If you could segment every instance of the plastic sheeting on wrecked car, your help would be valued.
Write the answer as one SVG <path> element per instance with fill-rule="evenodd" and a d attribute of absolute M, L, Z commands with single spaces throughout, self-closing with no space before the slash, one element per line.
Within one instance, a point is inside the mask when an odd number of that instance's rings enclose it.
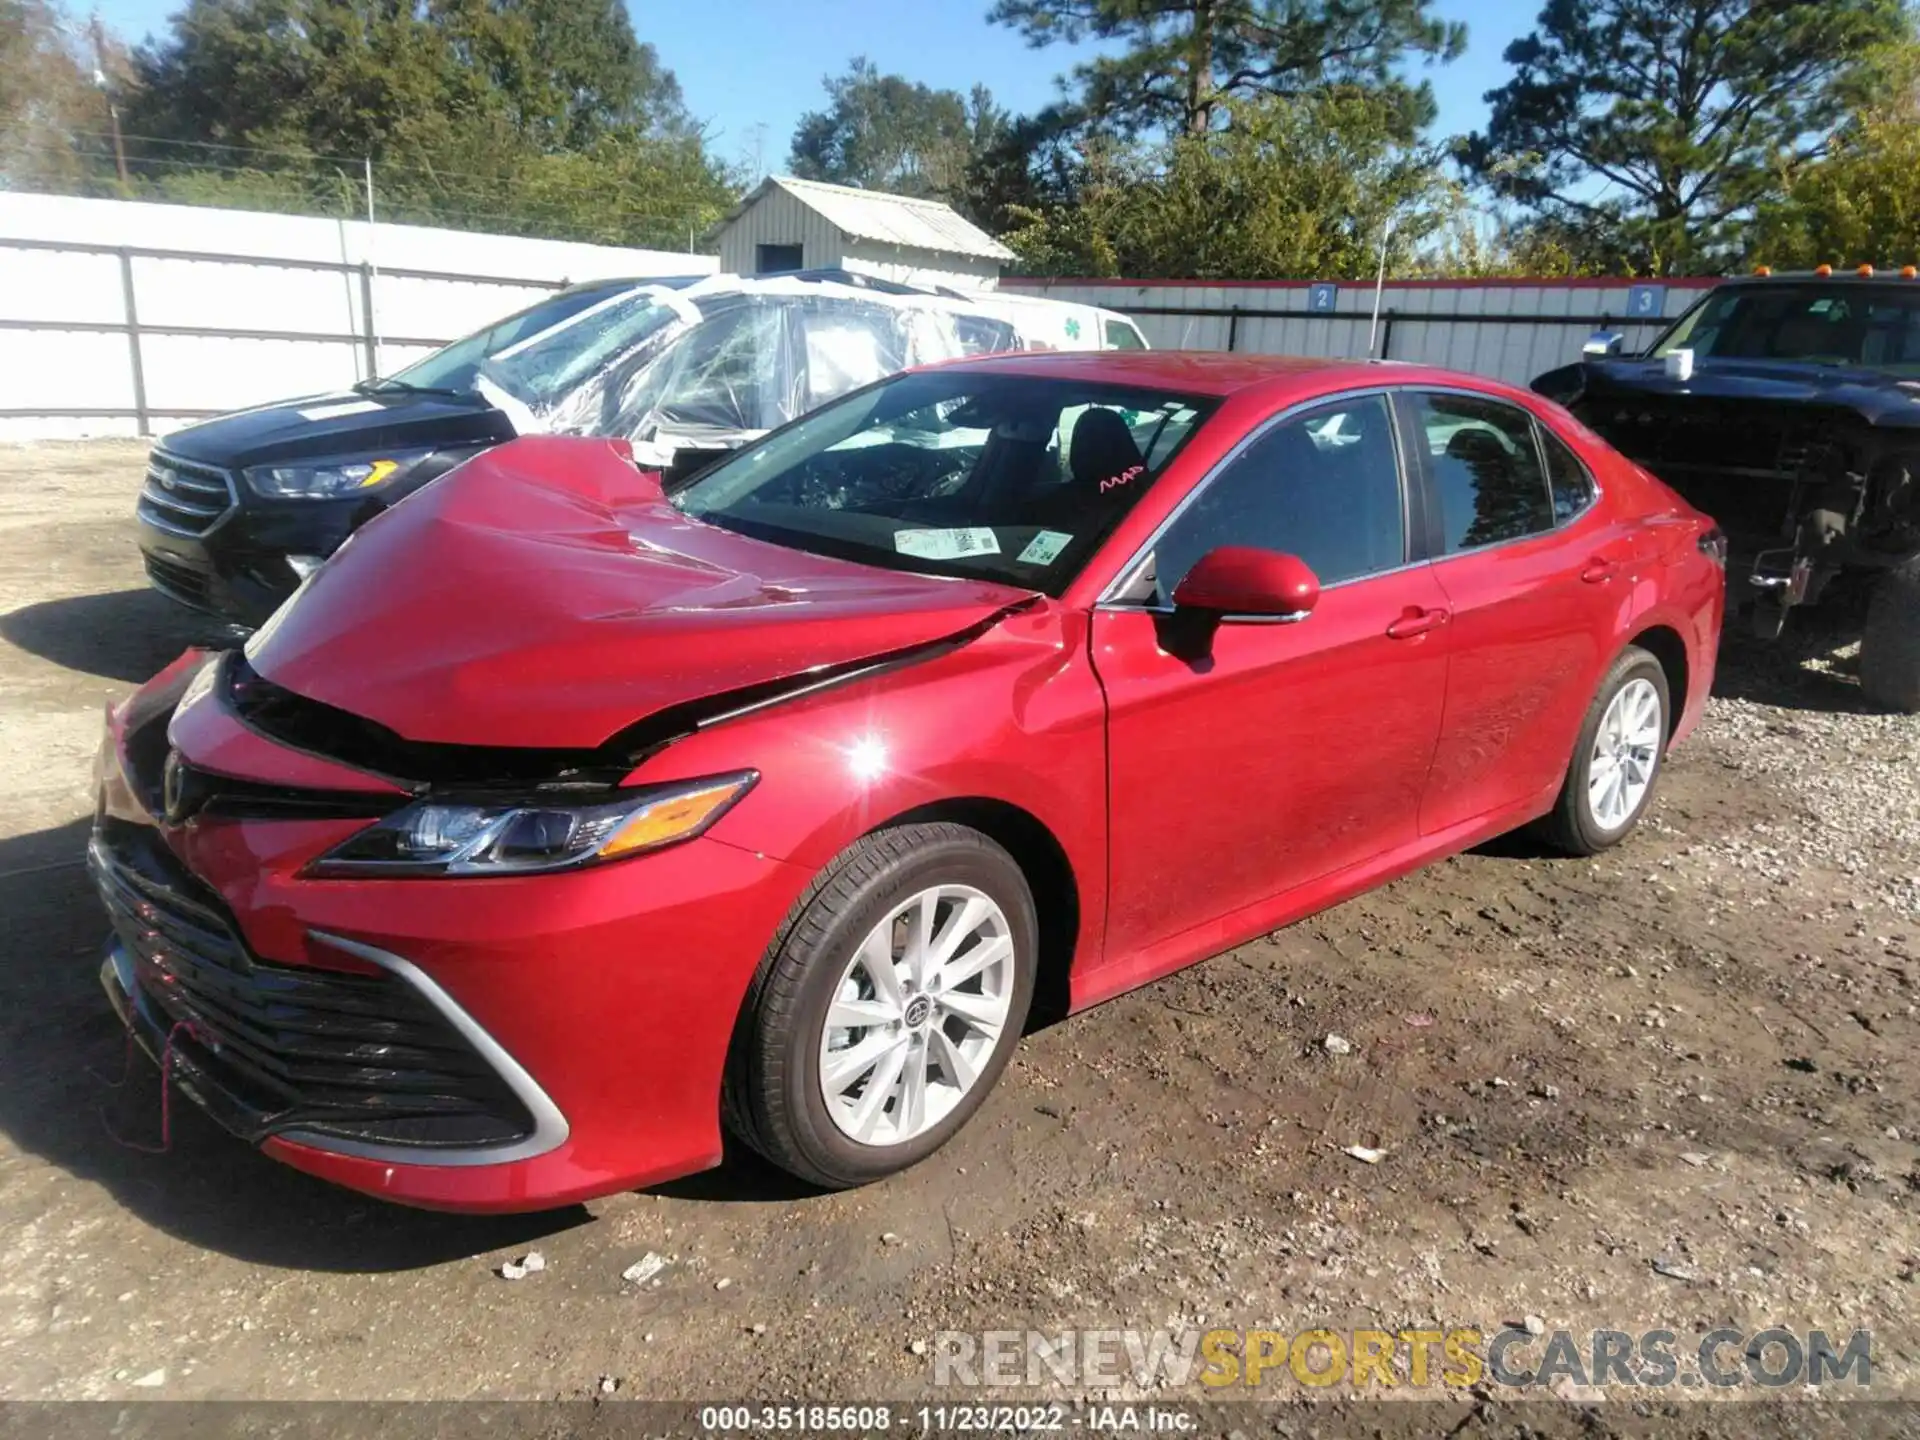
<path fill-rule="evenodd" d="M 1018 347 L 1013 327 L 943 295 L 894 295 L 830 282 L 716 277 L 682 289 L 638 286 L 491 357 L 481 368 L 489 397 L 510 415 L 519 431 L 627 437 L 644 463 L 665 463 L 678 448 L 731 449 L 854 389 L 911 366 Z"/>

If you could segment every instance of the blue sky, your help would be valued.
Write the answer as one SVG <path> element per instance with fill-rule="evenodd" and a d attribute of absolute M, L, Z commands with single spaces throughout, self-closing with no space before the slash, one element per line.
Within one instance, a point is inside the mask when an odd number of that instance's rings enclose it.
<path fill-rule="evenodd" d="M 636 30 L 679 76 L 690 109 L 709 124 L 718 154 L 751 164 L 757 150 L 766 169 L 781 170 L 798 117 L 823 102 L 822 76 L 843 71 L 850 56 L 864 53 L 880 67 L 941 88 L 967 89 L 977 80 L 986 82 L 1002 105 L 1029 112 L 1054 97 L 1054 77 L 1069 68 L 1074 57 L 1060 47 L 1031 51 L 1012 30 L 985 24 L 986 0 L 722 0 L 707 4 L 629 2 Z M 1455 63 L 1428 71 L 1440 100 L 1440 133 L 1468 131 L 1485 121 L 1481 95 L 1506 77 L 1501 55 L 1509 41 L 1528 30 L 1541 0 L 1439 0 L 1438 12 L 1469 24 L 1469 50 Z M 131 40 L 163 29 L 178 0 L 96 0 L 102 20 Z"/>

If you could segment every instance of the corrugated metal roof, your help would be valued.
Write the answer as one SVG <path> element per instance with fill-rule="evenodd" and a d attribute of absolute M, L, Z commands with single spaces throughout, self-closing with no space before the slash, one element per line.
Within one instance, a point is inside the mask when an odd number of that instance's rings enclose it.
<path fill-rule="evenodd" d="M 720 228 L 733 224 L 773 186 L 781 188 L 850 237 L 921 250 L 1007 261 L 1015 258 L 1013 252 L 942 202 L 899 196 L 784 176 L 768 176 L 734 208 Z"/>

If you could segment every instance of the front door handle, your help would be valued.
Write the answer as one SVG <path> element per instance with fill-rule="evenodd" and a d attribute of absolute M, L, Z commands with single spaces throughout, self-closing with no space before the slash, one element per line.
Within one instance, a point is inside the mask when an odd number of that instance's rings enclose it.
<path fill-rule="evenodd" d="M 1424 634 L 1446 623 L 1450 617 L 1449 612 L 1443 608 L 1424 609 L 1419 607 L 1409 607 L 1402 615 L 1387 627 L 1386 635 L 1396 640 L 1413 638 Z"/>
<path fill-rule="evenodd" d="M 1590 561 L 1580 573 L 1580 578 L 1584 583 L 1599 584 L 1608 582 L 1617 574 L 1620 567 L 1617 561 L 1603 557 L 1596 557 Z"/>

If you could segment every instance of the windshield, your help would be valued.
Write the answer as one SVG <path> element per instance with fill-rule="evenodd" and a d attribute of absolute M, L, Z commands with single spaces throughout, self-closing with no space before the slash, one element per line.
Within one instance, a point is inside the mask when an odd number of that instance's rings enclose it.
<path fill-rule="evenodd" d="M 491 355 L 484 364 L 483 376 L 518 399 L 539 409 L 567 397 L 615 363 L 644 348 L 647 355 L 655 352 L 658 340 L 678 326 L 698 321 L 700 312 L 666 288 L 651 286 L 619 292 Z"/>
<path fill-rule="evenodd" d="M 472 388 L 481 360 L 490 355 L 575 315 L 615 293 L 629 289 L 632 281 L 619 280 L 565 290 L 438 350 L 392 376 L 376 382 L 374 387 L 439 389 L 464 391 Z"/>
<path fill-rule="evenodd" d="M 1679 349 L 1692 349 L 1701 358 L 1787 361 L 1910 371 L 1920 370 L 1920 286 L 1910 289 L 1874 284 L 1776 284 L 1728 286 L 1713 292 L 1659 341 L 1651 353 L 1657 358 Z"/>
<path fill-rule="evenodd" d="M 896 377 L 832 404 L 717 464 L 673 499 L 690 516 L 777 543 L 891 568 L 989 579 L 1058 595 L 1218 403 L 1206 398 L 1123 388 L 1084 380 L 1047 380 L 1018 375 L 939 370 Z"/>

